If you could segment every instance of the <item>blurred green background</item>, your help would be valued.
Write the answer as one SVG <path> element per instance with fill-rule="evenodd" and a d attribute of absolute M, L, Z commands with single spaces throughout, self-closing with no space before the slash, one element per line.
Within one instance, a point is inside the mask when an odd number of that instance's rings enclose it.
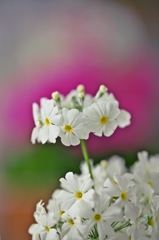
<path fill-rule="evenodd" d="M 113 155 L 120 155 L 126 159 L 126 165 L 130 166 L 137 158 L 137 151 L 146 150 L 150 153 L 158 153 L 159 131 L 159 111 L 157 105 L 159 98 L 158 92 L 159 88 L 159 2 L 154 0 L 145 2 L 141 0 L 131 1 L 118 0 L 110 1 L 52 1 L 30 1 L 9 1 L 0 1 L 0 81 L 1 85 L 0 92 L 0 105 L 1 109 L 0 128 L 0 186 L 1 190 L 0 199 L 0 235 L 2 239 L 23 240 L 31 239 L 27 231 L 30 225 L 34 223 L 33 214 L 37 202 L 42 199 L 46 204 L 55 188 L 59 188 L 59 179 L 69 171 L 80 173 L 79 166 L 83 158 L 80 146 L 67 148 L 58 140 L 56 144 L 38 144 L 32 145 L 30 141 L 31 132 L 34 125 L 32 117 L 32 102 L 38 102 L 41 97 L 50 97 L 52 92 L 57 90 L 64 94 L 66 94 L 81 83 L 85 84 L 87 93 L 95 94 L 100 84 L 105 84 L 120 102 L 120 107 L 132 113 L 132 124 L 124 129 L 118 129 L 111 138 L 99 138 L 91 135 L 87 143 L 90 157 L 96 163 Z"/>

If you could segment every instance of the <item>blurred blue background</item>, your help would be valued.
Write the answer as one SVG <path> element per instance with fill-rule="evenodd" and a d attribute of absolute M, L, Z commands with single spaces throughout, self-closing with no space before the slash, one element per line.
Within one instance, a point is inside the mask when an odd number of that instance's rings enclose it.
<path fill-rule="evenodd" d="M 105 84 L 120 102 L 120 107 L 132 113 L 132 125 L 122 130 L 118 129 L 111 138 L 98 138 L 91 135 L 87 143 L 90 155 L 96 162 L 113 154 L 118 154 L 126 158 L 127 167 L 136 160 L 136 153 L 140 150 L 146 150 L 150 153 L 158 153 L 159 131 L 159 110 L 158 106 L 159 98 L 159 2 L 154 0 L 150 2 L 117 0 L 111 1 L 84 1 L 78 0 L 66 1 L 39 1 L 9 0 L 0 2 L 0 107 L 1 111 L 0 126 L 0 184 L 1 190 L 0 203 L 0 235 L 2 239 L 23 240 L 32 239 L 27 232 L 28 228 L 34 221 L 32 216 L 37 202 L 42 199 L 47 203 L 54 189 L 59 186 L 59 179 L 68 171 L 79 172 L 79 164 L 83 158 L 79 147 L 66 148 L 58 141 L 56 145 L 49 144 L 43 145 L 37 144 L 33 146 L 30 142 L 31 131 L 34 125 L 32 117 L 32 102 L 38 102 L 41 97 L 51 97 L 51 93 L 56 90 L 66 94 L 79 84 L 85 84 L 87 93 L 95 94 L 100 84 Z"/>

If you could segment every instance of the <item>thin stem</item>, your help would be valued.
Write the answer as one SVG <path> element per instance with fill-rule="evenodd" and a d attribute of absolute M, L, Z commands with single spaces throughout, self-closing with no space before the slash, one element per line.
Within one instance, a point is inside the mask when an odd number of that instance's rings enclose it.
<path fill-rule="evenodd" d="M 86 145 L 84 140 L 82 138 L 81 140 L 81 147 L 84 158 L 84 159 L 86 163 L 87 164 L 91 179 L 93 179 L 92 170 L 91 169 L 91 165 L 89 159 L 89 157 Z"/>
<path fill-rule="evenodd" d="M 116 232 L 122 230 L 122 229 L 127 227 L 130 226 L 131 226 L 130 221 L 127 222 L 119 227 L 113 230 Z"/>

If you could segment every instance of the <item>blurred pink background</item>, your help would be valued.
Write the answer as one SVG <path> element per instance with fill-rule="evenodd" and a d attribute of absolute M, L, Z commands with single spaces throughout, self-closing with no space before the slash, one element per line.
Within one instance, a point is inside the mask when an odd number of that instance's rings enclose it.
<path fill-rule="evenodd" d="M 151 5 L 141 5 L 136 2 L 128 6 L 123 1 L 115 1 L 111 3 L 106 1 L 44 1 L 17 1 L 0 2 L 0 85 L 0 100 L 1 112 L 0 125 L 1 173 L 5 164 L 9 162 L 13 152 L 17 154 L 20 149 L 24 149 L 29 152 L 33 148 L 30 142 L 30 135 L 33 127 L 32 110 L 32 102 L 39 102 L 40 97 L 51 97 L 51 93 L 57 90 L 63 94 L 67 94 L 70 90 L 80 84 L 84 84 L 88 93 L 95 94 L 100 84 L 105 84 L 120 102 L 120 107 L 130 112 L 132 116 L 132 125 L 124 129 L 118 129 L 112 137 L 99 139 L 91 135 L 87 146 L 92 155 L 96 155 L 119 152 L 135 152 L 145 149 L 158 152 L 159 130 L 159 110 L 156 106 L 159 101 L 158 91 L 159 87 L 159 35 L 158 31 L 159 23 L 156 1 L 152 1 Z M 41 196 L 49 197 L 50 188 L 44 187 L 41 191 L 26 198 L 27 193 L 10 187 L 3 179 L 4 173 L 2 177 L 1 185 L 3 193 L 1 197 L 2 203 L 0 209 L 0 215 L 2 223 L 0 231 L 2 239 L 23 240 L 32 239 L 27 233 L 27 228 L 33 221 L 32 217 L 35 201 Z M 71 149 L 79 155 L 79 147 Z M 14 204 L 7 200 L 12 196 Z M 23 230 L 17 232 L 21 223 Z M 6 231 L 12 224 L 13 230 Z M 27 206 L 24 211 L 23 205 Z M 13 215 L 15 221 L 13 225 Z"/>

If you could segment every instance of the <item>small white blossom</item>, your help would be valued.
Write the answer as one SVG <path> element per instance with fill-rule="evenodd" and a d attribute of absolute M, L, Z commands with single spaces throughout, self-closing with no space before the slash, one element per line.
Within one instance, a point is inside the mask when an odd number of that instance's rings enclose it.
<path fill-rule="evenodd" d="M 69 213 L 72 213 L 77 207 L 79 202 L 81 201 L 85 201 L 92 205 L 92 201 L 94 196 L 94 190 L 92 189 L 93 183 L 92 179 L 91 179 L 89 174 L 86 175 L 81 178 L 80 178 L 72 173 L 73 172 L 68 172 L 66 175 L 66 179 L 62 178 L 60 179 L 61 185 L 61 187 L 65 190 L 61 190 L 61 192 L 57 195 L 57 199 L 61 204 L 62 209 L 64 209 L 64 211 L 68 211 L 69 209 Z"/>
<path fill-rule="evenodd" d="M 130 184 L 127 178 L 123 177 L 118 174 L 114 174 L 114 178 L 113 183 L 109 178 L 105 181 L 104 186 L 105 187 L 103 191 L 104 191 L 112 197 L 117 197 L 116 204 L 121 207 L 124 207 L 125 209 L 125 215 L 130 219 L 135 219 L 137 215 L 138 209 L 138 207 L 134 204 L 136 200 L 135 187 L 135 183 L 134 185 Z"/>
<path fill-rule="evenodd" d="M 40 136 L 40 130 L 43 125 L 42 114 L 42 109 L 44 102 L 48 99 L 44 98 L 41 98 L 40 101 L 40 108 L 37 103 L 33 103 L 32 107 L 33 117 L 35 125 L 35 126 L 32 132 L 31 137 L 31 141 L 34 145 L 37 139 L 38 143 L 39 142 L 41 141 Z"/>
<path fill-rule="evenodd" d="M 79 110 L 75 109 L 67 110 L 69 109 L 63 108 L 61 112 L 62 116 L 61 118 L 60 129 L 60 133 L 61 141 L 65 146 L 69 146 L 71 145 L 75 146 L 79 144 L 80 144 L 80 139 L 88 139 L 89 133 L 87 125 L 85 123 L 85 117 L 83 113 L 79 112 Z"/>
<path fill-rule="evenodd" d="M 60 121 L 61 117 L 62 116 L 58 114 L 58 108 L 56 105 L 54 108 L 54 101 L 52 100 L 46 100 L 43 106 L 42 113 L 43 123 L 44 123 L 40 130 L 40 135 L 41 141 L 43 144 L 47 142 L 48 141 L 52 143 L 55 143 L 60 131 L 59 127 L 55 125 L 58 125 Z"/>
<path fill-rule="evenodd" d="M 62 239 L 67 236 L 67 239 L 72 240 L 82 240 L 86 239 L 87 231 L 87 225 L 83 224 L 81 218 L 79 216 L 69 215 L 68 213 L 64 213 L 62 217 L 65 221 L 62 226 L 61 233 L 61 235 Z"/>
<path fill-rule="evenodd" d="M 89 231 L 93 230 L 93 228 L 96 224 L 97 228 L 99 237 L 99 240 L 103 240 L 106 239 L 106 236 L 110 237 L 115 235 L 115 233 L 111 225 L 113 222 L 122 221 L 123 219 L 122 211 L 121 210 L 118 206 L 112 205 L 110 207 L 110 197 L 107 195 L 103 193 L 100 198 L 96 193 L 95 201 L 93 209 L 91 207 L 88 203 L 81 202 L 80 205 L 79 214 L 82 218 L 89 219 L 85 221 L 88 227 Z"/>
<path fill-rule="evenodd" d="M 158 160 L 155 165 L 155 162 L 154 162 L 156 158 L 150 158 L 150 160 L 149 161 L 148 154 L 146 151 L 144 151 L 139 153 L 138 154 L 139 161 L 135 163 L 132 172 L 133 170 L 134 177 L 138 182 L 142 184 L 142 183 L 146 183 L 150 185 L 155 191 L 157 193 L 159 193 L 159 189 L 158 185 L 159 181 L 159 171 L 158 171 L 157 166 L 155 171 L 155 166 L 156 166 L 158 161 L 159 164 L 159 162 Z"/>
<path fill-rule="evenodd" d="M 113 103 L 102 101 L 98 101 L 100 102 L 94 103 L 89 107 L 85 108 L 83 111 L 86 117 L 87 117 L 87 121 L 90 131 L 94 133 L 96 135 L 101 137 L 103 133 L 106 137 L 111 136 L 117 127 L 118 125 L 118 123 L 116 119 L 120 113 L 120 111 L 117 105 L 117 103 L 113 102 Z"/>
<path fill-rule="evenodd" d="M 54 216 L 54 213 L 47 213 L 49 214 L 41 215 L 39 219 L 39 220 L 41 224 L 42 227 L 41 228 L 39 232 L 39 234 L 41 238 L 41 240 L 59 240 L 59 235 L 57 234 L 57 230 L 53 227 L 55 226 L 57 222 Z"/>

